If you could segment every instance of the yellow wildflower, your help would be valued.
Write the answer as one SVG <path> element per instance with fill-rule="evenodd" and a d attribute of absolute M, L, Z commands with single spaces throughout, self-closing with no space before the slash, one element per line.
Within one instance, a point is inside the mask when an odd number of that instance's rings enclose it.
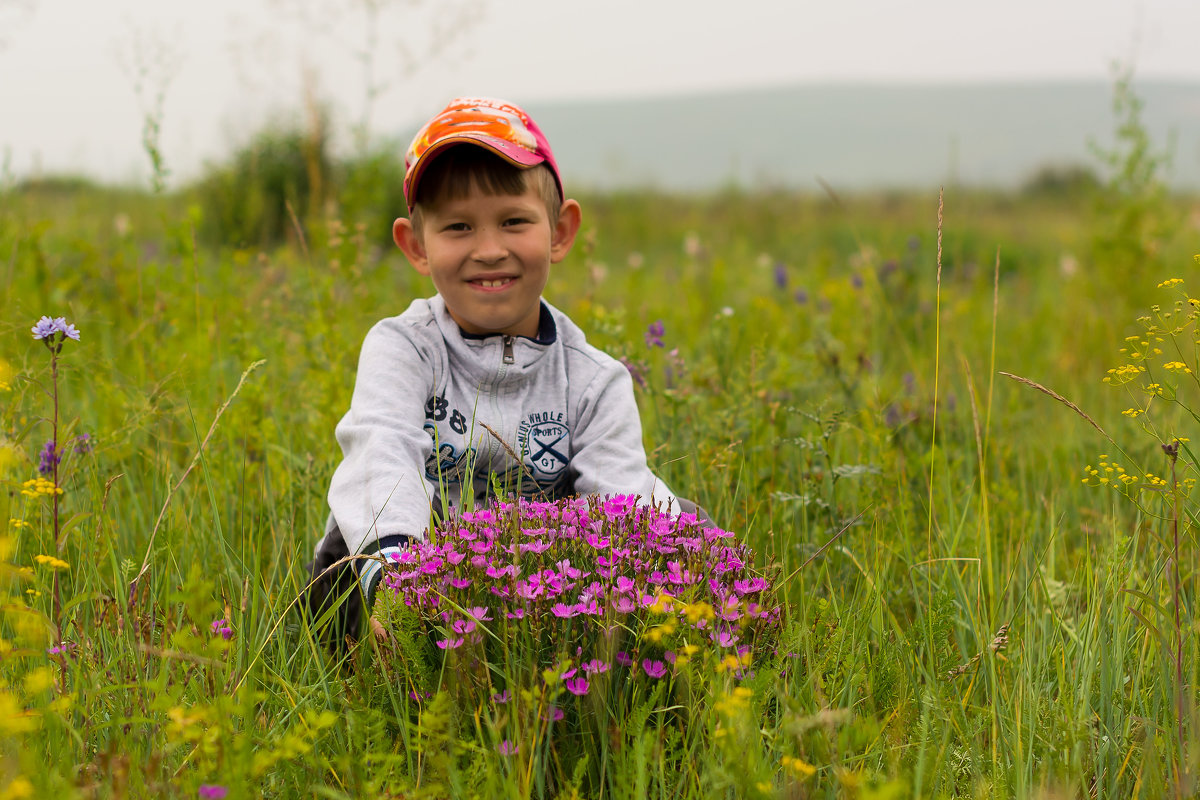
<path fill-rule="evenodd" d="M 30 781 L 23 776 L 18 776 L 11 781 L 0 793 L 0 800 L 25 800 L 34 796 L 34 788 Z"/>
<path fill-rule="evenodd" d="M 740 669 L 740 664 L 736 655 L 726 655 L 716 666 L 717 673 L 723 673 L 729 671 L 734 671 Z"/>
<path fill-rule="evenodd" d="M 710 620 L 715 619 L 715 614 L 711 605 L 706 602 L 701 601 L 693 604 L 688 604 L 684 606 L 683 610 L 690 624 L 695 624 L 702 618 Z"/>
<path fill-rule="evenodd" d="M 50 688 L 54 685 L 54 672 L 50 667 L 44 666 L 33 670 L 25 675 L 24 682 L 25 690 L 28 695 L 38 694 Z"/>
<path fill-rule="evenodd" d="M 69 569 L 70 564 L 52 555 L 39 554 L 35 556 L 35 561 L 39 564 L 47 566 L 51 569 L 55 570 L 60 569 Z"/>
<path fill-rule="evenodd" d="M 744 687 L 736 687 L 733 691 L 719 699 L 714 705 L 714 709 L 726 716 L 733 717 L 748 706 L 748 702 L 753 693 Z"/>
<path fill-rule="evenodd" d="M 644 634 L 644 638 L 653 643 L 659 643 L 663 637 L 668 636 L 674 632 L 676 628 L 674 620 L 668 620 L 667 622 L 649 629 Z"/>
<path fill-rule="evenodd" d="M 817 769 L 813 766 L 800 759 L 785 755 L 781 759 L 781 765 L 800 779 L 804 779 L 810 777 L 816 773 Z"/>
<path fill-rule="evenodd" d="M 649 606 L 649 610 L 655 613 L 665 614 L 670 612 L 674 603 L 674 598 L 665 593 L 659 593 L 656 597 L 653 603 Z"/>
<path fill-rule="evenodd" d="M 24 709 L 19 703 L 15 695 L 0 688 L 0 733 L 8 735 L 26 733 L 37 729 L 41 718 L 34 712 Z"/>
<path fill-rule="evenodd" d="M 21 494 L 28 497 L 36 498 L 40 495 L 63 495 L 63 489 L 55 485 L 53 481 L 41 477 L 24 482 Z"/>

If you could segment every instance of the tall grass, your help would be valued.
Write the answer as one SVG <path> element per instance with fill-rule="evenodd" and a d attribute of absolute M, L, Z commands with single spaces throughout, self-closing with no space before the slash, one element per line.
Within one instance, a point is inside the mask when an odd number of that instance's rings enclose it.
<path fill-rule="evenodd" d="M 348 403 L 358 345 L 369 325 L 430 291 L 395 252 L 381 249 L 333 210 L 310 215 L 304 245 L 244 249 L 199 246 L 186 200 L 170 197 L 114 202 L 96 193 L 12 193 L 0 205 L 2 409 L 4 612 L 0 630 L 0 797 L 228 796 L 232 797 L 571 796 L 1185 796 L 1196 791 L 1196 521 L 1190 444 L 1171 457 L 1160 448 L 1194 429 L 1196 418 L 1174 406 L 1149 437 L 1120 394 L 1102 382 L 1144 307 L 1174 302 L 1155 284 L 1189 270 L 1197 232 L 1181 227 L 1159 242 L 1127 294 L 1093 291 L 1096 270 L 1110 286 L 1129 264 L 1105 264 L 1090 255 L 1092 220 L 1055 201 L 947 193 L 938 267 L 937 198 L 725 194 L 694 199 L 641 195 L 584 198 L 585 239 L 555 271 L 545 295 L 638 372 L 646 442 L 656 470 L 759 553 L 780 585 L 789 659 L 740 684 L 717 674 L 680 715 L 665 695 L 613 723 L 605 783 L 589 784 L 589 769 L 526 774 L 530 762 L 480 747 L 481 710 L 450 705 L 455 674 L 442 672 L 430 698 L 415 700 L 383 679 L 396 656 L 365 642 L 339 663 L 323 652 L 295 612 L 337 454 L 331 429 Z M 51 433 L 47 357 L 28 329 L 43 314 L 67 317 L 82 333 L 58 362 L 59 442 L 87 433 L 92 446 L 67 453 L 59 466 L 61 549 L 47 497 L 21 494 Z M 998 372 L 1017 374 L 1072 401 L 1112 437 L 1111 443 L 1067 406 Z M 1091 478 L 1118 460 L 1140 491 Z M 645 328 L 661 319 L 663 348 L 647 346 Z"/>

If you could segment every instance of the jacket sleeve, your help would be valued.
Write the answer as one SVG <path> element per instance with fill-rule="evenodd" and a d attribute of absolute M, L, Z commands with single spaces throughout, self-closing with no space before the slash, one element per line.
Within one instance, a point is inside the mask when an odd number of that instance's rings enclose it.
<path fill-rule="evenodd" d="M 424 428 L 425 404 L 434 390 L 434 366 L 413 341 L 413 331 L 395 320 L 385 320 L 371 329 L 363 343 L 350 408 L 334 430 L 344 456 L 333 476 L 328 496 L 331 513 L 330 525 L 339 528 L 351 554 L 380 550 L 380 543 L 396 535 L 423 539 L 430 522 L 430 486 L 424 478 L 424 464 L 432 449 L 432 440 Z"/>
<path fill-rule="evenodd" d="M 662 503 L 669 513 L 679 512 L 674 492 L 649 469 L 642 439 L 642 429 L 631 378 L 626 368 L 614 359 L 608 359 L 578 398 L 576 430 L 572 432 L 572 468 L 575 474 L 575 491 L 581 494 L 638 494 L 642 503 Z"/>

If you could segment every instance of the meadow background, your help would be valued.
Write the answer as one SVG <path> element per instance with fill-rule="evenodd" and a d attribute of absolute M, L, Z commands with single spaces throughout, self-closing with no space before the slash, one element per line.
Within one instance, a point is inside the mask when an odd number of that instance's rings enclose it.
<path fill-rule="evenodd" d="M 611 773 L 599 783 L 562 765 L 481 747 L 478 710 L 412 698 L 387 682 L 389 654 L 367 642 L 342 663 L 327 655 L 295 613 L 338 454 L 332 428 L 348 405 L 359 344 L 370 325 L 430 291 L 390 244 L 390 220 L 402 206 L 398 149 L 330 156 L 321 127 L 273 128 L 191 184 L 168 193 L 110 188 L 71 178 L 8 181 L 0 197 L 0 341 L 3 615 L 0 631 L 0 797 L 126 797 L 717 796 L 736 797 L 1183 797 L 1197 793 L 1196 463 L 1188 441 L 1198 407 L 1195 255 L 1200 251 L 1200 198 L 1166 190 L 1163 158 L 1141 125 L 1136 97 L 1118 84 L 1114 144 L 1088 169 L 1046 169 L 1015 190 L 825 194 L 730 189 L 695 195 L 619 191 L 582 196 L 585 227 L 571 258 L 555 268 L 545 295 L 636 372 L 647 447 L 654 468 L 757 552 L 757 568 L 776 582 L 791 667 L 764 665 L 751 686 L 714 670 L 680 715 L 677 696 L 612 723 Z M 29 331 L 41 315 L 63 316 L 81 332 L 56 358 Z M 59 510 L 35 482 L 46 441 L 59 441 Z M 662 348 L 644 335 L 661 320 Z"/>

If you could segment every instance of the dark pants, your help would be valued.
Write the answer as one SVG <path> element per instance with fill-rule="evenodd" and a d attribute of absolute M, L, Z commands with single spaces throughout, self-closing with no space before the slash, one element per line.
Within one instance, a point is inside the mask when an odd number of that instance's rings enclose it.
<path fill-rule="evenodd" d="M 347 639 L 358 640 L 364 620 L 364 597 L 352 562 L 337 563 L 351 555 L 341 533 L 335 526 L 322 540 L 312 561 L 308 563 L 309 583 L 302 605 L 310 623 L 316 624 L 332 609 L 332 616 L 318 628 L 318 636 L 331 650 L 340 651 L 347 643 Z"/>

